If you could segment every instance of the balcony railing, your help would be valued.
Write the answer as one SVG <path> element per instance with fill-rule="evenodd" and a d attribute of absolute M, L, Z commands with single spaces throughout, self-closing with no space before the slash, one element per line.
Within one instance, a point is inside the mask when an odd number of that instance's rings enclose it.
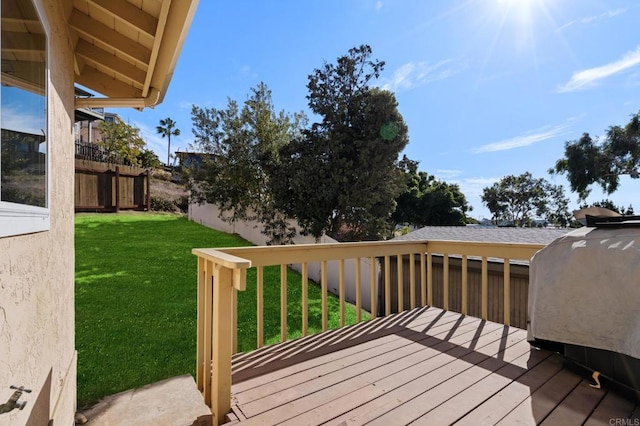
<path fill-rule="evenodd" d="M 480 317 L 487 320 L 489 312 L 489 264 L 503 264 L 503 291 L 492 293 L 502 295 L 502 300 L 491 300 L 492 305 L 501 305 L 503 316 L 499 321 L 507 325 L 511 323 L 511 264 L 528 260 L 544 245 L 532 244 L 464 242 L 450 241 L 389 241 L 378 242 L 231 248 L 219 249 L 194 249 L 193 253 L 198 257 L 197 383 L 207 404 L 212 408 L 215 424 L 222 424 L 231 404 L 231 359 L 237 344 L 237 292 L 246 289 L 247 268 L 256 267 L 257 309 L 257 347 L 263 346 L 263 289 L 269 285 L 280 285 L 280 339 L 287 340 L 287 265 L 298 265 L 302 276 L 302 335 L 308 334 L 308 305 L 307 286 L 310 265 L 319 265 L 320 275 L 322 318 L 322 330 L 327 330 L 329 316 L 327 298 L 328 280 L 328 262 L 337 261 L 338 266 L 337 281 L 339 304 L 340 326 L 345 325 L 346 283 L 349 278 L 355 283 L 355 302 L 358 322 L 362 320 L 363 290 L 369 291 L 368 303 L 372 319 L 380 312 L 385 316 L 395 311 L 434 304 L 434 286 L 442 290 L 442 309 L 449 309 L 451 300 L 450 289 L 454 285 L 450 276 L 450 259 L 460 263 L 459 300 L 455 301 L 463 314 L 467 314 L 470 296 L 468 265 L 470 261 L 480 263 Z M 280 265 L 280 283 L 264 282 L 264 266 Z M 378 269 L 382 270 L 380 290 L 384 307 L 378 310 Z M 437 284 L 434 279 L 435 257 L 442 264 Z M 347 261 L 354 266 L 348 278 L 345 265 Z M 362 271 L 362 260 L 368 260 L 368 271 Z M 396 296 L 398 306 L 392 306 L 392 295 Z M 408 275 L 404 270 L 407 258 L 412 260 L 408 262 Z M 404 293 L 408 287 L 408 298 Z"/>

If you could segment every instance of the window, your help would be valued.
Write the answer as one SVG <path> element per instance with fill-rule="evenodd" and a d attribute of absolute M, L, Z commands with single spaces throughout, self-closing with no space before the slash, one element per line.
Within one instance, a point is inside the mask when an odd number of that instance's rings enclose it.
<path fill-rule="evenodd" d="M 47 142 L 48 40 L 39 14 L 31 0 L 2 0 L 1 5 L 2 26 L 1 30 L 2 60 L 0 67 L 1 82 L 0 93 L 0 237 L 49 230 L 49 177 L 48 169 L 49 159 Z"/>

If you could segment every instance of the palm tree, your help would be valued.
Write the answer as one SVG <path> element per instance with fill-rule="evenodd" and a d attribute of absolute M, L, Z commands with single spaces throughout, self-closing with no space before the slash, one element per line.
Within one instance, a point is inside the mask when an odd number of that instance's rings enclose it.
<path fill-rule="evenodd" d="M 170 148 L 171 136 L 173 135 L 177 136 L 180 135 L 180 130 L 176 126 L 176 122 L 172 120 L 169 116 L 168 118 L 160 120 L 160 125 L 156 129 L 158 134 L 160 134 L 162 138 L 167 137 L 168 139 L 168 150 L 167 167 L 170 163 Z"/>

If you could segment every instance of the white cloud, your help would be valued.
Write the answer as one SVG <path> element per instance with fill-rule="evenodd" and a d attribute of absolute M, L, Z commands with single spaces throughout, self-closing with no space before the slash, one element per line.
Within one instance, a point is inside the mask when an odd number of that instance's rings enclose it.
<path fill-rule="evenodd" d="M 530 145 L 570 133 L 568 130 L 572 122 L 576 121 L 577 118 L 571 118 L 564 123 L 550 128 L 546 127 L 511 138 L 483 145 L 471 151 L 477 153 L 493 152 L 509 150 Z"/>
<path fill-rule="evenodd" d="M 192 110 L 192 106 L 196 103 L 192 102 L 186 101 L 182 101 L 178 103 L 178 109 L 183 110 L 190 111 Z"/>
<path fill-rule="evenodd" d="M 569 81 L 557 90 L 561 93 L 580 90 L 593 85 L 600 80 L 611 76 L 640 64 L 640 45 L 636 50 L 626 54 L 620 59 L 605 65 L 580 71 L 574 73 Z"/>
<path fill-rule="evenodd" d="M 459 170 L 437 169 L 434 174 L 438 179 L 448 179 L 453 178 L 462 174 L 463 172 Z"/>
<path fill-rule="evenodd" d="M 35 114 L 32 108 L 23 108 L 18 105 L 3 105 L 2 110 L 2 128 L 16 131 L 38 135 L 43 135 L 45 127 L 46 127 L 44 114 L 40 115 Z"/>
<path fill-rule="evenodd" d="M 482 177 L 473 177 L 469 178 L 456 179 L 446 182 L 452 184 L 457 184 L 464 195 L 468 203 L 473 207 L 473 211 L 471 212 L 471 216 L 476 217 L 491 217 L 489 210 L 484 207 L 481 200 L 484 188 L 492 186 L 495 182 L 499 181 L 502 177 L 492 177 L 488 178 Z"/>
<path fill-rule="evenodd" d="M 376 10 L 378 13 L 381 9 L 383 5 L 382 1 L 377 1 L 376 5 L 375 8 L 376 6 Z"/>
<path fill-rule="evenodd" d="M 578 24 L 583 24 L 583 25 L 601 21 L 604 20 L 609 19 L 622 14 L 628 10 L 626 9 L 616 9 L 614 10 L 608 11 L 598 15 L 594 15 L 571 21 L 565 24 L 558 28 L 558 31 L 561 31 L 571 26 Z"/>
<path fill-rule="evenodd" d="M 453 66 L 455 63 L 453 59 L 445 59 L 434 64 L 430 64 L 424 61 L 420 62 L 410 62 L 403 65 L 395 70 L 391 79 L 386 79 L 382 81 L 382 88 L 386 90 L 395 91 L 406 89 L 410 89 L 418 86 L 450 77 L 458 72 L 457 68 Z"/>

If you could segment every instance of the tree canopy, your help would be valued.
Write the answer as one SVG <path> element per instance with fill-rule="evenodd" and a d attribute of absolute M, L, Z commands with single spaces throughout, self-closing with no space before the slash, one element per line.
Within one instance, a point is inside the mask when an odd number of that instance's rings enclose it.
<path fill-rule="evenodd" d="M 369 87 L 371 80 L 379 77 L 385 62 L 371 59 L 372 51 L 369 46 L 363 45 L 349 50 L 347 54 L 338 58 L 335 64 L 326 63 L 308 76 L 308 102 L 310 110 L 322 119 L 281 148 L 282 172 L 279 177 L 275 195 L 288 214 L 296 218 L 304 231 L 316 237 L 325 233 L 343 240 L 378 240 L 389 234 L 389 220 L 395 208 L 395 198 L 402 192 L 404 183 L 398 160 L 399 155 L 408 142 L 408 130 L 400 113 L 394 94 L 385 90 Z"/>
<path fill-rule="evenodd" d="M 159 124 L 156 128 L 156 132 L 161 135 L 162 138 L 167 137 L 168 141 L 168 145 L 167 166 L 171 165 L 170 164 L 171 152 L 170 144 L 171 146 L 171 136 L 180 136 L 180 129 L 178 129 L 175 121 L 168 117 L 160 120 Z"/>
<path fill-rule="evenodd" d="M 618 213 L 622 215 L 634 215 L 634 210 L 632 205 L 627 206 L 629 207 L 618 206 L 614 204 L 612 200 L 605 199 L 603 200 L 594 202 L 589 204 L 589 203 L 584 202 L 578 206 L 581 209 L 592 207 L 599 207 L 608 209 Z"/>
<path fill-rule="evenodd" d="M 279 150 L 298 134 L 306 118 L 301 114 L 287 114 L 275 111 L 272 101 L 271 92 L 263 82 L 253 88 L 241 108 L 235 100 L 229 99 L 226 109 L 192 107 L 193 132 L 196 139 L 191 148 L 199 152 L 214 154 L 197 168 L 186 171 L 193 198 L 218 205 L 225 219 L 232 222 L 242 220 L 257 220 L 265 224 L 265 233 L 272 244 L 286 243 L 296 232 L 291 228 L 283 211 L 277 206 L 273 197 L 273 179 L 279 167 Z"/>
<path fill-rule="evenodd" d="M 392 221 L 394 226 L 402 224 L 418 227 L 428 226 L 465 225 L 467 221 L 466 212 L 472 210 L 458 185 L 446 183 L 425 172 L 417 170 L 417 163 L 409 160 L 405 157 L 402 161 L 404 168 L 404 176 L 406 183 L 406 189 L 396 200 L 396 209 L 392 215 Z"/>
<path fill-rule="evenodd" d="M 146 143 L 140 135 L 140 131 L 137 127 L 129 125 L 123 121 L 116 117 L 112 122 L 106 121 L 99 122 L 98 128 L 103 138 L 96 143 L 107 153 L 108 161 L 115 161 L 121 159 L 132 165 L 141 166 L 141 161 L 139 157 L 145 148 Z"/>
<path fill-rule="evenodd" d="M 531 226 L 534 219 L 540 219 L 545 220 L 557 226 L 566 227 L 570 222 L 571 218 L 568 208 L 569 199 L 565 196 L 562 185 L 554 185 L 542 178 L 535 179 L 528 171 L 518 176 L 512 175 L 506 176 L 490 187 L 485 187 L 481 198 L 483 203 L 492 213 L 492 221 L 497 224 L 507 222 L 515 226 Z"/>
<path fill-rule="evenodd" d="M 566 174 L 569 181 L 571 190 L 577 192 L 582 201 L 590 194 L 590 185 L 599 184 L 605 193 L 610 194 L 617 190 L 620 182 L 620 175 L 628 175 L 632 178 L 636 179 L 640 177 L 640 112 L 632 115 L 630 120 L 624 127 L 615 125 L 608 128 L 603 137 L 594 139 L 587 133 L 583 133 L 580 139 L 566 142 L 564 158 L 558 160 L 549 173 Z"/>

